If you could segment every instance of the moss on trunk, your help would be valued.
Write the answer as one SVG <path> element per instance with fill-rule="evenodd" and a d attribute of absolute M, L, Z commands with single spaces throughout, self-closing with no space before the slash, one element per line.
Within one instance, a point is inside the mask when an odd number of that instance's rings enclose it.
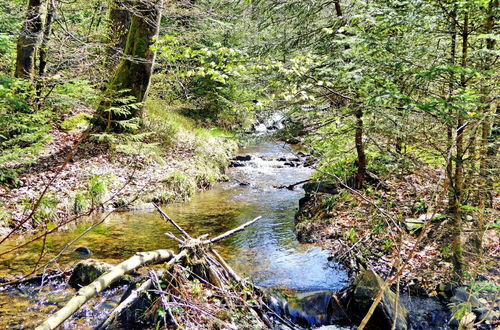
<path fill-rule="evenodd" d="M 17 49 L 15 73 L 15 77 L 27 79 L 33 80 L 36 48 L 39 44 L 43 25 L 42 20 L 42 0 L 29 0 L 27 13 L 25 22 L 19 36 L 17 44 Z"/>
<path fill-rule="evenodd" d="M 156 52 L 152 48 L 158 34 L 160 16 L 160 12 L 156 1 L 136 1 L 134 8 L 123 58 L 117 68 L 108 86 L 106 93 L 107 98 L 102 101 L 98 109 L 98 113 L 97 124 L 103 128 L 115 130 L 119 130 L 122 128 L 117 122 L 141 117 L 141 107 L 129 109 L 129 113 L 125 114 L 107 111 L 112 107 L 120 106 L 112 98 L 118 95 L 123 96 L 123 90 L 127 96 L 132 96 L 136 102 L 141 102 L 145 99 L 151 76 L 155 59 Z"/>

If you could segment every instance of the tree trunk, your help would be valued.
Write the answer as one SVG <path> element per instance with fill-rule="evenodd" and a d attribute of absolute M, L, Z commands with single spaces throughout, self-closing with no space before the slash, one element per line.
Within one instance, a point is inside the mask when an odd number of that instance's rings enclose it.
<path fill-rule="evenodd" d="M 481 157 L 479 167 L 479 185 L 478 189 L 479 205 L 481 213 L 476 221 L 477 227 L 477 232 L 475 240 L 477 252 L 482 253 L 483 238 L 485 230 L 484 208 L 492 206 L 489 204 L 490 196 L 489 189 L 493 184 L 491 181 L 489 171 L 491 167 L 491 156 L 488 150 L 488 145 L 490 140 L 492 121 L 492 114 L 489 96 L 490 91 L 485 85 L 482 89 L 482 101 L 486 104 L 482 110 L 485 118 L 481 126 L 480 151 Z M 488 15 L 486 21 L 484 34 L 492 34 L 495 22 L 495 13 L 498 8 L 498 0 L 491 0 L 488 7 Z M 486 41 L 486 48 L 489 52 L 495 49 L 495 38 L 488 38 Z M 483 69 L 487 71 L 491 69 L 491 63 L 494 59 L 487 55 Z"/>
<path fill-rule="evenodd" d="M 150 1 L 144 2 L 140 0 L 134 2 L 133 15 L 132 17 L 123 58 L 117 68 L 109 84 L 106 92 L 106 96 L 111 99 L 106 99 L 101 102 L 97 112 L 98 117 L 96 121 L 101 128 L 111 129 L 116 131 L 123 129 L 119 122 L 134 119 L 140 119 L 142 114 L 141 107 L 134 109 L 130 109 L 128 114 L 118 113 L 109 110 L 111 107 L 120 106 L 111 100 L 114 96 L 126 94 L 133 97 L 135 102 L 139 103 L 144 101 L 147 93 L 155 59 L 156 51 L 151 49 L 158 35 L 159 27 L 160 13 L 157 1 Z"/>
<path fill-rule="evenodd" d="M 124 0 L 113 0 L 109 13 L 109 43 L 107 53 L 111 65 L 115 68 L 126 46 L 129 27 L 130 27 L 131 19 L 130 3 Z"/>
<path fill-rule="evenodd" d="M 357 164 L 356 183 L 356 188 L 358 189 L 362 188 L 365 179 L 366 173 L 366 156 L 364 151 L 363 138 L 363 121 L 362 119 L 363 113 L 361 109 L 357 109 L 355 113 L 356 120 L 355 139 L 355 144 L 357 152 Z"/>
<path fill-rule="evenodd" d="M 447 150 L 446 169 L 447 181 L 446 183 L 448 191 L 448 200 L 449 204 L 448 209 L 451 211 L 453 208 L 453 188 L 453 163 L 452 159 L 453 139 L 453 126 L 452 121 L 453 115 L 453 111 L 451 108 L 448 110 L 449 120 L 450 122 L 447 126 Z M 456 46 L 457 36 L 456 17 L 457 19 L 456 10 L 456 5 L 451 12 L 451 33 L 450 56 L 450 65 L 455 65 L 456 61 Z M 455 86 L 455 75 L 453 71 L 450 72 L 449 89 L 449 93 L 448 97 L 449 101 L 452 98 Z"/>
<path fill-rule="evenodd" d="M 41 95 L 41 90 L 43 86 L 43 77 L 45 73 L 48 60 L 48 44 L 52 31 L 53 19 L 55 8 L 51 4 L 49 0 L 47 2 L 47 11 L 45 21 L 45 27 L 44 27 L 42 39 L 39 51 L 39 61 L 38 74 L 36 86 L 37 103 L 39 102 Z"/>
<path fill-rule="evenodd" d="M 42 19 L 42 0 L 29 0 L 27 13 L 25 22 L 24 22 L 17 44 L 17 49 L 15 73 L 15 77 L 33 80 L 34 76 L 34 72 L 36 49 L 39 44 L 43 26 Z"/>
<path fill-rule="evenodd" d="M 462 216 L 461 207 L 463 195 L 464 171 L 464 143 L 465 121 L 461 112 L 457 110 L 457 135 L 455 143 L 456 147 L 454 182 L 451 209 L 453 218 L 453 244 L 453 260 L 454 270 L 459 279 L 463 277 L 464 265 L 461 239 L 462 233 Z M 463 28 L 461 32 L 462 42 L 462 50 L 461 65 L 464 70 L 467 66 L 468 46 L 468 40 L 469 32 L 468 28 L 469 22 L 469 17 L 467 11 L 464 15 L 464 21 Z M 466 87 L 466 77 L 464 73 L 462 73 L 460 79 L 460 85 L 464 90 Z"/>
<path fill-rule="evenodd" d="M 340 5 L 340 0 L 335 0 L 334 3 L 336 14 L 339 18 L 342 18 L 343 17 L 343 13 Z"/>

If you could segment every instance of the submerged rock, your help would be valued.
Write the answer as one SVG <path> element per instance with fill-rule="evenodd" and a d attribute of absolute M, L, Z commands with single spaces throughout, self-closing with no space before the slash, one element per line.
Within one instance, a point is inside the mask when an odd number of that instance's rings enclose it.
<path fill-rule="evenodd" d="M 92 259 L 89 259 L 84 261 L 79 262 L 75 267 L 71 276 L 69 279 L 68 284 L 73 288 L 78 289 L 89 284 L 103 274 L 111 269 L 113 265 Z"/>
<path fill-rule="evenodd" d="M 365 270 L 355 279 L 355 287 L 353 295 L 349 304 L 350 311 L 357 317 L 361 319 L 366 315 L 378 292 L 384 284 L 384 280 L 373 270 Z M 374 327 L 381 329 L 390 329 L 395 319 L 397 320 L 396 329 L 401 330 L 409 329 L 409 325 L 408 312 L 401 302 L 398 301 L 397 310 L 396 314 L 396 303 L 395 305 L 396 296 L 388 287 L 384 293 L 382 298 L 379 304 L 375 310 L 370 320 L 369 324 Z"/>
<path fill-rule="evenodd" d="M 243 163 L 238 161 L 234 161 L 232 162 L 231 162 L 229 166 L 230 168 L 239 167 L 243 167 L 246 165 Z"/>

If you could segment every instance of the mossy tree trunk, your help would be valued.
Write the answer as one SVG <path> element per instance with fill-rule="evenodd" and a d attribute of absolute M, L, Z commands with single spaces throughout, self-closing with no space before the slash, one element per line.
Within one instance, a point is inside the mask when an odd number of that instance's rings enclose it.
<path fill-rule="evenodd" d="M 35 59 L 36 55 L 36 49 L 40 42 L 43 25 L 42 18 L 42 10 L 43 12 L 42 0 L 29 0 L 26 18 L 20 33 L 17 44 L 17 49 L 15 73 L 15 77 L 33 80 L 34 76 Z"/>
<path fill-rule="evenodd" d="M 102 101 L 98 107 L 96 124 L 103 129 L 117 131 L 122 130 L 124 126 L 119 123 L 133 119 L 140 119 L 142 115 L 142 107 L 130 108 L 125 114 L 121 111 L 111 111 L 108 109 L 119 107 L 122 103 L 114 101 L 114 97 L 122 98 L 125 96 L 131 96 L 136 103 L 143 102 L 146 96 L 155 60 L 156 52 L 152 47 L 158 35 L 159 27 L 160 15 L 159 2 L 156 0 L 137 0 L 133 2 L 131 22 L 123 57 L 115 71 L 109 83 L 105 94 L 107 98 Z"/>
<path fill-rule="evenodd" d="M 126 0 L 112 0 L 111 3 L 109 13 L 109 41 L 107 53 L 109 64 L 114 68 L 123 54 L 126 45 L 131 19 L 131 11 L 130 13 L 131 2 Z"/>

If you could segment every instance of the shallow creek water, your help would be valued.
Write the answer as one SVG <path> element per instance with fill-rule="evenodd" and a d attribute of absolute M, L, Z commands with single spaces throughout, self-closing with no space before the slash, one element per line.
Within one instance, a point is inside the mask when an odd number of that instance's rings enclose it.
<path fill-rule="evenodd" d="M 198 193 L 189 202 L 166 205 L 162 209 L 194 237 L 206 233 L 212 237 L 237 226 L 257 216 L 263 216 L 255 224 L 217 244 L 216 248 L 236 271 L 251 278 L 258 286 L 291 290 L 299 297 L 309 293 L 327 290 L 337 290 L 343 287 L 347 280 L 347 273 L 337 265 L 329 263 L 327 259 L 328 252 L 317 246 L 302 244 L 297 241 L 293 229 L 294 215 L 303 192 L 300 188 L 292 191 L 275 187 L 290 184 L 309 178 L 311 170 L 301 166 L 291 167 L 276 159 L 295 157 L 289 146 L 278 142 L 261 142 L 241 150 L 241 154 L 253 156 L 251 160 L 243 162 L 246 166 L 230 168 L 227 173 L 231 180 L 217 185 L 211 190 Z M 156 212 L 128 212 L 114 214 L 80 240 L 59 259 L 59 265 L 67 265 L 77 262 L 79 257 L 73 250 L 79 246 L 87 246 L 93 253 L 92 258 L 115 263 L 132 256 L 135 252 L 166 248 L 176 249 L 177 244 L 163 234 L 168 231 L 176 232 L 174 228 L 162 220 Z M 61 286 L 39 290 L 29 287 L 22 289 L 0 292 L 0 328 L 11 328 L 30 327 L 48 313 L 62 306 L 72 291 Z M 33 266 L 42 243 L 36 243 L 15 253 L 0 261 L 0 275 L 28 273 Z M 89 225 L 81 223 L 72 230 L 55 234 L 47 239 L 46 250 L 48 259 L 56 253 L 68 242 L 79 235 Z M 112 309 L 116 302 L 119 291 L 97 299 L 101 312 Z M 66 327 L 85 326 L 72 321 Z M 91 315 L 96 312 L 89 309 L 82 311 Z M 5 250 L 10 246 L 2 246 L 0 250 Z"/>

